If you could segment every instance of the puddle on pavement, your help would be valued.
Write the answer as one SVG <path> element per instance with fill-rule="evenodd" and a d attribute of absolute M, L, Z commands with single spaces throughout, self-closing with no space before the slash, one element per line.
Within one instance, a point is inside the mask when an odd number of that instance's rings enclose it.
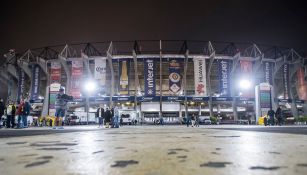
<path fill-rule="evenodd" d="M 174 151 L 170 151 L 169 153 L 168 151 L 168 155 L 176 154 L 178 153 Z"/>
<path fill-rule="evenodd" d="M 188 150 L 186 149 L 179 148 L 176 148 L 172 149 L 167 149 L 170 151 L 183 151 L 188 152 Z"/>
<path fill-rule="evenodd" d="M 221 148 L 215 148 L 215 150 L 221 150 Z"/>
<path fill-rule="evenodd" d="M 53 148 L 41 148 L 37 150 L 47 150 L 54 151 L 63 150 L 67 150 L 67 148 L 57 148 L 51 147 Z"/>
<path fill-rule="evenodd" d="M 218 168 L 222 168 L 227 167 L 225 166 L 233 163 L 230 162 L 207 162 L 209 163 L 200 164 L 200 167 L 205 167 Z"/>
<path fill-rule="evenodd" d="M 40 156 L 42 157 L 37 157 L 37 159 L 53 159 L 55 157 L 51 156 Z"/>
<path fill-rule="evenodd" d="M 306 164 L 304 163 L 299 163 L 301 164 L 297 164 L 297 166 L 302 167 L 307 167 L 307 162 Z"/>
<path fill-rule="evenodd" d="M 0 161 L 4 161 L 5 159 L 4 158 L 0 158 Z"/>
<path fill-rule="evenodd" d="M 39 155 L 37 154 L 28 154 L 24 155 L 19 156 L 21 157 L 29 157 Z"/>
<path fill-rule="evenodd" d="M 212 136 L 210 137 L 221 138 L 231 138 L 242 137 L 240 136 Z"/>
<path fill-rule="evenodd" d="M 211 152 L 211 154 L 220 155 L 220 153 L 215 152 Z"/>
<path fill-rule="evenodd" d="M 115 161 L 115 164 L 111 165 L 111 167 L 118 167 L 123 168 L 129 165 L 134 165 L 140 163 L 138 161 L 132 160 L 118 160 L 120 161 Z"/>
<path fill-rule="evenodd" d="M 183 156 L 177 156 L 177 158 L 184 159 L 188 157 L 185 155 Z"/>
<path fill-rule="evenodd" d="M 38 166 L 51 162 L 48 160 L 44 160 L 46 161 L 41 161 L 35 162 L 25 165 L 25 168 L 34 167 L 34 166 Z"/>
<path fill-rule="evenodd" d="M 115 149 L 125 149 L 125 147 L 115 147 Z"/>
<path fill-rule="evenodd" d="M 13 145 L 26 144 L 28 142 L 9 142 L 5 144 L 9 145 Z"/>
<path fill-rule="evenodd" d="M 94 154 L 101 153 L 105 151 L 101 150 L 100 151 L 96 151 L 91 154 Z"/>
<path fill-rule="evenodd" d="M 277 170 L 281 168 L 285 168 L 286 167 L 276 166 L 271 166 L 267 167 L 263 166 L 253 166 L 248 169 L 255 170 L 267 170 L 272 171 L 273 170 Z"/>
<path fill-rule="evenodd" d="M 279 152 L 268 152 L 271 154 L 282 154 Z"/>
<path fill-rule="evenodd" d="M 29 146 L 33 146 L 40 147 L 49 146 L 75 146 L 79 144 L 75 143 L 46 143 L 36 142 L 38 143 L 34 143 Z"/>

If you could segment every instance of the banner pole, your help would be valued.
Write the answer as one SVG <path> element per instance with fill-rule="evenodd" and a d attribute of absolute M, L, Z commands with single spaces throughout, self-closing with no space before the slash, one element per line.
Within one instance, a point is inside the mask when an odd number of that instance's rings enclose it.
<path fill-rule="evenodd" d="M 160 72 L 159 70 L 160 74 L 160 80 L 159 84 L 160 88 L 160 103 L 159 114 L 159 118 L 163 117 L 162 114 L 162 42 L 160 39 L 159 47 L 160 45 L 159 49 L 160 47 L 160 55 L 159 53 L 160 57 Z"/>
<path fill-rule="evenodd" d="M 185 105 L 185 117 L 187 122 L 188 122 L 187 118 L 188 116 L 187 112 L 188 113 L 187 98 L 187 85 L 186 81 L 187 83 L 186 78 L 187 70 L 188 60 L 189 50 L 186 50 L 185 58 L 184 69 L 184 93 L 185 99 L 184 103 Z"/>

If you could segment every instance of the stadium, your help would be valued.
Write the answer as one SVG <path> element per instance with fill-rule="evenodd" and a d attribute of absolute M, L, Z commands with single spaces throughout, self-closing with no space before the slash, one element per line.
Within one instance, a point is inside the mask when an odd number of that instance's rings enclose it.
<path fill-rule="evenodd" d="M 7 99 L 17 102 L 21 99 L 29 99 L 33 109 L 31 113 L 35 117 L 48 116 L 53 116 L 55 111 L 54 106 L 55 96 L 61 87 L 65 88 L 65 93 L 71 95 L 75 98 L 70 102 L 66 115 L 87 112 L 87 123 L 91 115 L 99 106 L 110 107 L 119 106 L 121 115 L 126 115 L 145 123 L 154 123 L 156 119 L 163 117 L 165 123 L 180 123 L 186 117 L 192 114 L 203 116 L 217 116 L 220 123 L 240 123 L 245 122 L 254 123 L 270 109 L 281 107 L 286 118 L 290 121 L 307 113 L 307 87 L 306 83 L 307 71 L 307 62 L 302 53 L 291 48 L 249 43 L 240 43 L 205 41 L 147 40 L 145 41 L 114 41 L 66 44 L 30 49 L 24 52 L 12 50 L 5 54 L 6 62 L 2 63 L 0 79 L 3 85 L 2 91 L 6 92 Z"/>

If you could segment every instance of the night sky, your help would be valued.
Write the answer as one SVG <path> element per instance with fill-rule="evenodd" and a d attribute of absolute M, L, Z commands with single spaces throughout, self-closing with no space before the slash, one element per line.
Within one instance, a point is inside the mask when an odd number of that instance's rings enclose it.
<path fill-rule="evenodd" d="M 248 0 L 235 1 L 227 0 L 207 0 L 197 1 L 193 0 L 183 1 L 172 1 L 162 0 L 148 1 L 144 0 L 140 1 L 126 0 L 119 1 L 115 0 L 85 0 L 81 1 L 73 0 L 50 1 L 40 0 L 33 0 L 21 1 L 1 1 L 0 10 L 1 25 L 0 30 L 0 59 L 9 48 L 15 48 L 18 52 L 22 52 L 27 49 L 59 44 L 82 42 L 114 40 L 133 40 L 160 39 L 230 41 L 235 42 L 249 42 L 290 47 L 300 50 L 307 53 L 307 7 L 304 1 L 291 0 L 265 1 L 256 0 L 252 1 Z"/>

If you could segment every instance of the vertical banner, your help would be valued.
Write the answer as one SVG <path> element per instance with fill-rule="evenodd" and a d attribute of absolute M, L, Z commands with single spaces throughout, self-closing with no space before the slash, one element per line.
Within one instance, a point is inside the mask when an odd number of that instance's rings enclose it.
<path fill-rule="evenodd" d="M 145 96 L 155 96 L 156 94 L 156 88 L 155 77 L 156 67 L 154 59 L 150 58 L 144 60 L 144 75 L 145 81 L 144 79 L 145 87 Z"/>
<path fill-rule="evenodd" d="M 129 68 L 130 64 L 128 63 L 131 63 L 127 60 L 123 61 L 119 61 L 119 67 L 118 65 L 119 72 L 118 70 L 119 74 L 119 85 L 118 90 L 121 96 L 122 95 L 129 95 Z"/>
<path fill-rule="evenodd" d="M 271 88 L 269 84 L 267 83 L 261 83 L 259 87 L 260 93 L 260 107 L 262 111 L 267 111 L 272 108 L 271 92 Z"/>
<path fill-rule="evenodd" d="M 106 59 L 104 58 L 96 58 L 95 61 L 95 71 L 94 75 L 95 79 L 100 80 L 100 85 L 105 86 L 106 80 Z"/>
<path fill-rule="evenodd" d="M 56 82 L 60 83 L 61 81 L 61 66 L 60 62 L 51 62 L 50 76 L 51 84 L 55 82 Z"/>
<path fill-rule="evenodd" d="M 180 72 L 181 68 L 180 64 L 177 59 L 170 59 L 169 64 L 169 90 L 171 94 L 177 94 L 181 89 L 181 77 Z"/>
<path fill-rule="evenodd" d="M 284 99 L 289 99 L 289 64 L 284 64 L 283 67 L 283 77 L 284 93 Z"/>
<path fill-rule="evenodd" d="M 205 59 L 199 58 L 195 58 L 193 59 L 194 63 L 194 70 L 195 88 L 195 95 L 198 96 L 205 96 L 206 94 L 206 64 Z"/>
<path fill-rule="evenodd" d="M 33 100 L 37 100 L 39 96 L 40 80 L 40 69 L 39 65 L 36 64 L 32 66 L 32 73 L 31 90 L 31 98 L 29 99 Z"/>
<path fill-rule="evenodd" d="M 71 87 L 70 91 L 72 96 L 76 99 L 80 99 L 81 95 L 82 80 L 83 70 L 83 61 L 81 59 L 77 59 L 72 61 L 71 80 Z"/>
<path fill-rule="evenodd" d="M 222 96 L 226 97 L 231 96 L 230 91 L 230 71 L 231 69 L 230 60 L 224 59 L 220 59 L 217 61 L 218 65 L 218 72 L 219 80 L 220 96 Z"/>
<path fill-rule="evenodd" d="M 59 62 L 51 62 L 50 74 L 50 78 L 49 95 L 49 108 L 48 112 L 49 116 L 54 116 L 55 114 L 55 105 L 56 97 L 58 93 L 61 86 L 61 63 Z"/>
<path fill-rule="evenodd" d="M 300 101 L 301 100 L 307 100 L 307 85 L 304 79 L 305 75 L 305 71 L 303 67 L 302 67 L 298 69 L 297 74 L 297 93 Z"/>
<path fill-rule="evenodd" d="M 19 101 L 23 98 L 25 85 L 25 72 L 21 69 L 19 69 L 18 76 L 18 89 L 17 96 L 18 94 L 17 99 L 17 101 Z"/>
<path fill-rule="evenodd" d="M 241 75 L 241 79 L 249 82 L 251 87 L 249 88 L 239 90 L 242 92 L 242 97 L 246 97 L 249 98 L 254 97 L 254 88 L 252 80 L 253 80 L 252 73 L 253 69 L 253 65 L 252 61 L 248 60 L 240 60 Z"/>
<path fill-rule="evenodd" d="M 272 77 L 273 71 L 273 63 L 271 62 L 264 62 L 263 70 L 264 72 L 264 82 L 269 83 L 271 85 L 273 85 L 273 75 Z"/>

